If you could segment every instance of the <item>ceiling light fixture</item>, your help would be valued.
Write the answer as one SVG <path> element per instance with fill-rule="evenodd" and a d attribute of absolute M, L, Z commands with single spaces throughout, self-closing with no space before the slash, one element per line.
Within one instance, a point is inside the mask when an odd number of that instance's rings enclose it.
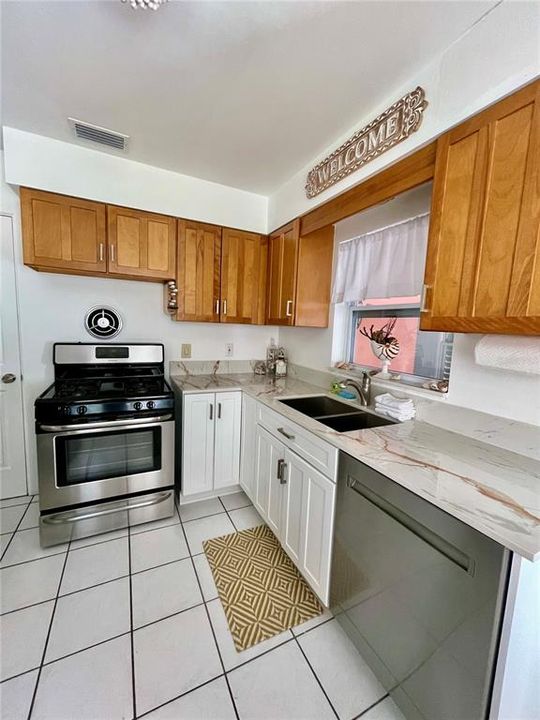
<path fill-rule="evenodd" d="M 133 9 L 141 8 L 142 9 L 146 9 L 148 8 L 155 11 L 165 3 L 169 0 L 120 0 L 125 3 L 129 1 L 129 3 Z"/>

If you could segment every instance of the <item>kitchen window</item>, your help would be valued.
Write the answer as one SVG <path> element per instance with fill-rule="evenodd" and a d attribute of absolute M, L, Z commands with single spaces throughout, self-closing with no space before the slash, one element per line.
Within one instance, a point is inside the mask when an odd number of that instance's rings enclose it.
<path fill-rule="evenodd" d="M 372 326 L 377 331 L 392 318 L 397 318 L 392 334 L 399 340 L 400 352 L 390 363 L 390 373 L 407 376 L 403 380 L 414 383 L 428 379 L 445 380 L 449 379 L 453 342 L 453 334 L 419 331 L 420 311 L 420 296 L 371 299 L 365 300 L 361 306 L 350 306 L 348 342 L 348 362 L 363 368 L 380 370 L 382 363 L 373 354 L 369 340 L 361 333 L 362 329 L 369 330 Z"/>
<path fill-rule="evenodd" d="M 338 256 L 332 300 L 347 309 L 345 315 L 347 327 L 344 337 L 346 347 L 343 359 L 359 368 L 381 370 L 383 363 L 376 354 L 379 349 L 367 336 L 390 324 L 393 349 L 389 370 L 392 375 L 400 375 L 405 382 L 421 385 L 427 380 L 440 381 L 449 379 L 453 340 L 452 334 L 420 330 L 420 297 L 423 280 L 429 222 L 429 212 L 343 241 L 338 245 Z"/>

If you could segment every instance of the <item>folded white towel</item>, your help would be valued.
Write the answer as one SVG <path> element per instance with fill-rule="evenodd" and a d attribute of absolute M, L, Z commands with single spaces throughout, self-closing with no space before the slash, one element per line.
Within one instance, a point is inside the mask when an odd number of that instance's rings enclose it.
<path fill-rule="evenodd" d="M 414 404 L 411 398 L 398 398 L 389 393 L 384 393 L 375 397 L 375 402 L 397 410 L 397 411 L 405 409 L 414 408 Z"/>
<path fill-rule="evenodd" d="M 394 410 L 383 407 L 381 405 L 376 403 L 375 406 L 375 411 L 380 414 L 385 416 L 390 417 L 401 422 L 411 419 L 415 417 L 415 411 L 407 413 L 401 413 Z"/>

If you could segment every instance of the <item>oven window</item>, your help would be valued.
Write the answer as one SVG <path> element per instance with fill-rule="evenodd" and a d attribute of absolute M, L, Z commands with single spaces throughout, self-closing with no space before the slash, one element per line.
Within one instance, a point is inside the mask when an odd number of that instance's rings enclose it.
<path fill-rule="evenodd" d="M 82 436 L 76 435 L 56 438 L 57 477 L 57 486 L 65 486 L 161 470 L 161 427 L 109 432 L 98 432 Z"/>

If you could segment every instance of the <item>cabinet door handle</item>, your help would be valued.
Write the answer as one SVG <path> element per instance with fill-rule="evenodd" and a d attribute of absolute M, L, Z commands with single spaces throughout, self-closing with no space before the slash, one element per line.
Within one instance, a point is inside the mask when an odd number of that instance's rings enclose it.
<path fill-rule="evenodd" d="M 217 415 L 218 419 L 221 419 L 221 402 L 219 402 L 218 405 L 218 413 Z"/>
<path fill-rule="evenodd" d="M 223 315 L 227 315 L 227 300 L 225 299 L 222 304 L 222 309 Z"/>
<path fill-rule="evenodd" d="M 110 248 L 110 260 L 113 264 L 115 261 L 115 248 L 114 244 L 111 243 Z"/>
<path fill-rule="evenodd" d="M 426 312 L 430 312 L 430 309 L 426 307 L 426 303 L 427 291 L 432 289 L 432 286 L 430 285 L 423 284 L 422 290 L 421 301 L 420 312 L 424 313 Z"/>
<path fill-rule="evenodd" d="M 291 300 L 287 300 L 286 305 L 286 317 L 292 317 L 292 311 L 293 301 Z"/>
<path fill-rule="evenodd" d="M 284 428 L 280 427 L 282 428 L 278 428 L 278 432 L 279 432 L 288 439 L 290 440 L 294 440 L 295 438 L 295 436 L 290 434 L 286 432 Z"/>
<path fill-rule="evenodd" d="M 212 420 L 213 420 L 213 404 L 212 402 L 209 406 L 209 419 Z"/>
<path fill-rule="evenodd" d="M 287 468 L 287 464 L 284 459 L 279 459 L 277 465 L 277 477 L 280 481 L 280 484 L 287 484 L 287 479 L 285 473 Z"/>
<path fill-rule="evenodd" d="M 215 302 L 215 314 L 218 315 L 219 315 L 220 301 L 218 298 Z"/>
<path fill-rule="evenodd" d="M 104 244 L 105 243 L 101 242 L 99 244 L 99 261 L 102 262 L 103 262 L 104 258 Z"/>

